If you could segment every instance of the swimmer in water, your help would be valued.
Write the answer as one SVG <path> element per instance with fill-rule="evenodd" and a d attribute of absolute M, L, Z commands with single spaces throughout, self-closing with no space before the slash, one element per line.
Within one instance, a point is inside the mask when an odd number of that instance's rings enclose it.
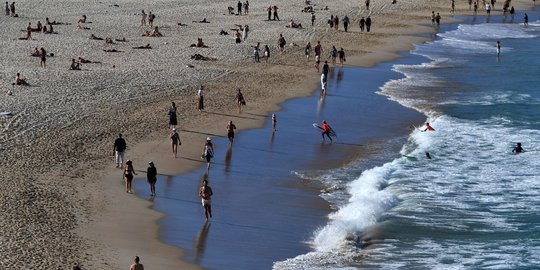
<path fill-rule="evenodd" d="M 501 46 L 500 41 L 497 41 L 496 44 L 497 56 L 499 56 L 501 51 Z"/>
<path fill-rule="evenodd" d="M 522 149 L 521 143 L 517 143 L 516 148 L 515 146 L 513 150 L 512 151 L 512 152 L 517 154 L 525 152 L 524 151 L 523 147 Z"/>

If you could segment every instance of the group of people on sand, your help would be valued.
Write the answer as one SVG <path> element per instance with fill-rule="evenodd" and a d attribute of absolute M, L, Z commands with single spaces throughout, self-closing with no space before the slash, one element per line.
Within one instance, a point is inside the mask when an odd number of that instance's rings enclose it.
<path fill-rule="evenodd" d="M 148 25 L 147 24 L 151 27 L 153 27 L 153 25 L 156 15 L 151 12 L 150 11 L 147 15 L 146 13 L 143 9 L 141 12 L 142 19 L 141 17 L 140 27 Z"/>
<path fill-rule="evenodd" d="M 268 16 L 268 21 L 275 20 L 273 21 L 278 20 L 279 22 L 278 7 L 275 5 L 271 5 L 267 8 Z M 273 18 L 272 16 L 273 14 Z"/>

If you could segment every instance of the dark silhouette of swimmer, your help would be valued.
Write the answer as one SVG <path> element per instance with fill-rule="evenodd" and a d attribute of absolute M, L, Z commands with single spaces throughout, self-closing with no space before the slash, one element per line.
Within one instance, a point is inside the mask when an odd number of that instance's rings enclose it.
<path fill-rule="evenodd" d="M 429 152 L 424 153 L 426 154 L 426 158 L 428 159 L 432 159 L 432 158 Z"/>
<path fill-rule="evenodd" d="M 512 151 L 512 152 L 517 154 L 525 152 L 524 151 L 523 147 L 522 149 L 521 143 L 517 143 L 516 148 L 515 146 L 513 150 Z"/>

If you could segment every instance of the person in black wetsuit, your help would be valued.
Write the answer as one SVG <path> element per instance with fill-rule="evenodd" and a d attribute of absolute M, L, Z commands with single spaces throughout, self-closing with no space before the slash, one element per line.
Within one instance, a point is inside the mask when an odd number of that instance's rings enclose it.
<path fill-rule="evenodd" d="M 524 152 L 524 148 L 523 150 L 521 143 L 517 143 L 516 148 L 515 146 L 513 150 L 512 151 L 512 152 L 517 154 L 522 153 Z"/>

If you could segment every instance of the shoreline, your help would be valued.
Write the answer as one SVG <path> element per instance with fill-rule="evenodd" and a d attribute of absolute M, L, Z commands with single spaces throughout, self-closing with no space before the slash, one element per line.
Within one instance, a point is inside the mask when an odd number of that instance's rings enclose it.
<path fill-rule="evenodd" d="M 348 58 L 348 65 L 373 65 L 378 61 L 395 59 L 397 47 L 392 44 L 374 55 L 365 53 L 372 49 L 361 45 L 380 46 L 381 39 L 394 44 L 382 35 L 410 34 L 408 17 L 398 26 L 392 18 L 378 18 L 374 33 L 367 35 L 336 33 L 318 25 L 313 31 L 297 31 L 263 24 L 256 19 L 265 16 L 260 3 L 251 16 L 242 17 L 214 15 L 209 19 L 224 25 L 248 22 L 260 27 L 254 28 L 249 43 L 259 40 L 273 45 L 276 33 L 284 32 L 300 45 L 288 47 L 285 54 L 274 53 L 272 64 L 257 66 L 246 58 L 250 50 L 247 46 L 217 45 L 204 53 L 222 60 L 212 64 L 184 60 L 197 50 L 179 50 L 178 55 L 166 57 L 172 48 L 183 48 L 193 41 L 175 35 L 192 36 L 202 33 L 212 46 L 224 40 L 214 37 L 215 25 L 192 28 L 173 28 L 179 7 L 171 8 L 164 3 L 159 5 L 157 14 L 166 37 L 159 40 L 140 38 L 141 28 L 130 28 L 125 33 L 125 21 L 136 22 L 139 18 L 135 11 L 142 7 L 129 2 L 121 3 L 120 7 L 96 5 L 89 9 L 80 3 L 61 2 L 65 9 L 57 14 L 56 3 L 38 8 L 26 1 L 17 2 L 21 18 L 13 18 L 1 32 L 6 49 L 2 55 L 6 60 L 2 80 L 7 83 L 17 71 L 29 78 L 32 86 L 25 88 L 7 86 L 2 89 L 14 89 L 14 96 L 0 100 L 2 107 L 15 112 L 15 117 L 2 118 L 2 150 L 6 149 L 1 168 L 5 173 L 8 193 L 1 204 L 5 206 L 3 233 L 8 243 L 3 251 L 7 259 L 0 264 L 8 268 L 23 268 L 28 264 L 44 269 L 63 267 L 80 262 L 84 268 L 106 269 L 127 267 L 135 255 L 139 255 L 143 264 L 162 269 L 198 269 L 179 260 L 182 251 L 160 242 L 158 220 L 164 216 L 147 208 L 152 204 L 131 196 L 125 197 L 119 176 L 122 171 L 111 169 L 112 158 L 107 155 L 115 135 L 120 132 L 125 134 L 129 147 L 126 157 L 135 161 L 135 169 L 143 176 L 147 161 L 153 160 L 162 174 L 175 175 L 198 168 L 201 162 L 191 157 L 199 157 L 203 139 L 210 135 L 224 135 L 224 126 L 231 116 L 240 129 L 261 127 L 266 119 L 266 113 L 280 108 L 278 103 L 300 96 L 308 96 L 318 85 L 318 76 L 310 65 L 303 65 L 302 42 L 320 35 L 321 40 L 331 40 L 336 44 L 346 44 L 360 37 L 365 38 L 364 43 L 345 48 L 360 56 Z M 125 49 L 149 41 L 157 47 L 154 54 L 138 51 L 128 56 L 104 54 L 97 43 L 88 43 L 89 32 L 75 29 L 75 25 L 54 27 L 60 34 L 48 36 L 37 34 L 34 41 L 12 41 L 29 21 L 43 20 L 44 14 L 54 19 L 75 22 L 85 12 L 93 19 L 92 32 L 120 37 L 126 34 L 131 43 L 127 45 L 117 44 L 115 48 Z M 171 100 L 187 105 L 180 110 L 179 119 L 183 145 L 178 149 L 182 157 L 172 161 L 165 126 L 165 109 Z M 49 60 L 47 72 L 37 71 L 35 59 L 18 57 L 36 46 L 44 46 L 57 54 Z M 247 90 L 248 111 L 239 117 L 229 99 L 237 86 Z M 103 65 L 90 66 L 83 71 L 66 71 L 67 62 L 78 55 L 104 61 Z M 195 112 L 194 88 L 204 82 L 211 111 L 201 114 Z M 412 9 L 411 14 L 418 22 L 427 20 L 422 12 L 438 5 L 446 10 L 446 0 L 435 3 L 422 2 L 426 9 Z M 208 8 L 221 7 L 227 4 L 210 2 L 207 7 L 203 4 L 186 17 L 193 19 L 206 15 Z M 287 11 L 298 7 L 283 0 L 279 4 L 284 18 L 301 18 L 298 12 Z M 36 249 L 36 243 L 30 239 L 39 239 L 38 249 L 42 243 L 57 243 L 53 249 L 44 248 L 31 257 L 25 257 L 26 251 Z M 317 13 L 320 20 L 332 12 L 342 13 L 350 7 L 334 3 L 329 12 Z M 411 39 L 420 41 L 424 38 L 403 37 L 403 48 L 411 48 Z M 196 63 L 196 69 L 177 68 L 185 63 Z M 23 228 L 6 226 L 13 222 L 30 225 Z M 100 22 L 108 22 L 119 27 L 103 26 Z M 8 204 L 12 208 L 32 211 L 8 210 Z M 161 64 L 171 62 L 175 62 L 162 68 Z M 378 12 L 387 11 L 385 4 Z M 152 59 L 147 63 L 138 59 Z M 144 84 L 137 83 L 143 77 Z"/>

